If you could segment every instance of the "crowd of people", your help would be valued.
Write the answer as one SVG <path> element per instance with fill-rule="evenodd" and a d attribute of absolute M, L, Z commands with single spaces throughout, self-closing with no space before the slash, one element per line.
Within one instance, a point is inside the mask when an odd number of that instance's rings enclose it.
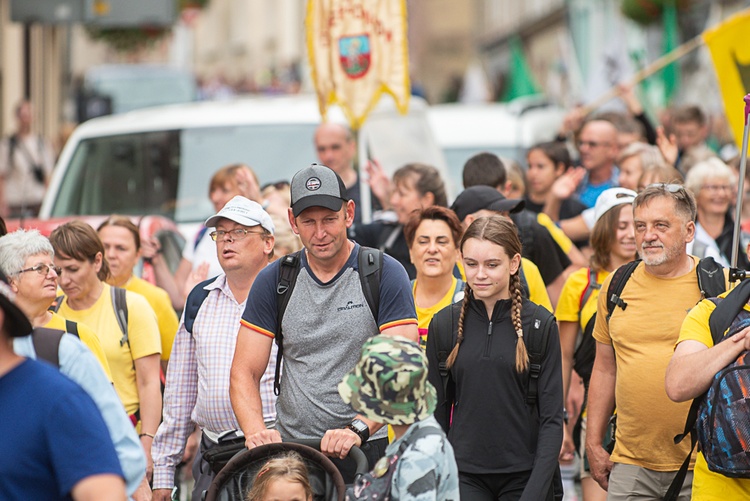
<path fill-rule="evenodd" d="M 229 446 L 252 449 L 294 439 L 314 439 L 348 487 L 347 499 L 373 499 L 384 492 L 398 500 L 561 500 L 566 487 L 559 467 L 578 461 L 583 500 L 664 499 L 671 486 L 675 500 L 750 499 L 750 481 L 716 472 L 699 451 L 681 485 L 675 478 L 689 452 L 689 443 L 673 441 L 683 428 L 691 400 L 704 394 L 714 375 L 746 350 L 745 329 L 729 343 L 716 344 L 710 334 L 711 296 L 728 295 L 732 253 L 740 270 L 750 268 L 743 243 L 732 248 L 738 161 L 724 162 L 706 146 L 705 118 L 697 106 L 675 109 L 669 128 L 653 127 L 641 110 L 584 117 L 572 111 L 556 139 L 529 148 L 524 169 L 487 152 L 478 152 L 463 165 L 463 190 L 452 202 L 438 169 L 418 162 L 404 165 L 390 176 L 373 160 L 355 170 L 356 139 L 344 125 L 321 124 L 313 139 L 320 162 L 300 169 L 290 181 L 264 186 L 247 164 L 227 165 L 214 173 L 207 191 L 216 211 L 187 242 L 175 274 L 170 269 L 156 239 L 144 238 L 131 219 L 113 214 L 95 229 L 81 220 L 61 224 L 47 238 L 31 228 L 0 236 L 0 421 L 11 431 L 0 442 L 15 454 L 0 455 L 0 499 L 173 499 L 182 469 L 192 469 L 192 499 L 200 501 L 222 467 L 210 452 Z M 309 460 L 287 451 L 262 465 L 245 497 L 251 500 L 312 500 Z M 369 189 L 374 222 L 362 223 L 360 190 Z M 152 264 L 156 285 L 134 276 L 140 259 Z M 373 472 L 357 472 L 349 454 L 360 448 Z M 10 156 L 24 160 L 25 142 Z M 713 290 L 701 275 L 709 264 Z"/>

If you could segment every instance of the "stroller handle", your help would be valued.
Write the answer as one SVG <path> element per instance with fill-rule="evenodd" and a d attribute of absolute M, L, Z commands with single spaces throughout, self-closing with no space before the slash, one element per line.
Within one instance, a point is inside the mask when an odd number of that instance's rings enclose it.
<path fill-rule="evenodd" d="M 355 462 L 357 475 L 367 473 L 370 469 L 368 460 L 363 451 L 357 446 L 352 446 L 348 456 Z M 282 442 L 295 443 L 307 446 L 320 451 L 321 439 L 287 439 Z"/>

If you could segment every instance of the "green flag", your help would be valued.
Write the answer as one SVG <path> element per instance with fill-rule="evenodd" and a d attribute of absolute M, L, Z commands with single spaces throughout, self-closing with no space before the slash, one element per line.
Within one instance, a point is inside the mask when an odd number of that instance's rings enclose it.
<path fill-rule="evenodd" d="M 665 54 L 670 52 L 679 46 L 679 33 L 677 19 L 676 0 L 665 0 L 663 14 L 663 53 Z M 673 62 L 665 67 L 661 72 L 661 76 L 664 92 L 664 104 L 668 105 L 678 89 L 680 77 L 680 70 L 678 62 Z"/>
<path fill-rule="evenodd" d="M 504 102 L 510 101 L 515 98 L 523 96 L 539 94 L 540 90 L 534 79 L 524 55 L 520 39 L 515 37 L 510 40 L 510 64 L 508 76 L 502 98 L 500 99 Z"/>

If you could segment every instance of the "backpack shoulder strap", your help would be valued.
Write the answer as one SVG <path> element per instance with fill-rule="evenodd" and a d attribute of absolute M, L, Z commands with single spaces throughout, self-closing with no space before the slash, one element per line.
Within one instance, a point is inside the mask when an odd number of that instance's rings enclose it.
<path fill-rule="evenodd" d="M 581 311 L 594 291 L 600 289 L 602 285 L 597 282 L 597 272 L 590 267 L 589 266 L 587 276 L 587 283 L 586 287 L 581 295 L 579 302 L 579 317 Z"/>
<path fill-rule="evenodd" d="M 453 304 L 445 310 L 449 319 L 444 319 L 439 313 L 433 318 L 435 327 L 434 334 L 437 340 L 438 371 L 440 375 L 447 406 L 451 405 L 455 397 L 454 386 L 447 363 L 447 359 L 456 343 L 458 321 L 463 303 L 453 303 Z"/>
<path fill-rule="evenodd" d="M 361 286 L 370 309 L 376 324 L 378 323 L 380 295 L 380 281 L 382 273 L 383 259 L 383 251 L 367 247 L 360 247 L 358 258 L 358 268 Z"/>
<path fill-rule="evenodd" d="M 283 354 L 283 343 L 282 322 L 284 314 L 296 282 L 297 277 L 300 269 L 300 255 L 303 250 L 301 250 L 280 258 L 279 275 L 279 280 L 277 284 L 277 331 L 275 335 L 275 340 L 277 344 L 277 360 L 274 381 L 274 392 L 277 397 L 280 393 L 280 387 L 281 365 Z"/>
<path fill-rule="evenodd" d="M 723 337 L 726 331 L 747 302 L 750 297 L 750 280 L 743 280 L 733 290 L 722 299 L 716 302 L 717 306 L 709 317 L 709 326 L 714 344 L 717 344 Z"/>
<path fill-rule="evenodd" d="M 716 297 L 726 291 L 726 283 L 724 273 L 724 268 L 711 257 L 704 257 L 696 266 L 696 272 L 698 281 L 698 285 L 703 299 L 712 297 Z"/>
<path fill-rule="evenodd" d="M 65 333 L 63 330 L 39 327 L 32 330 L 32 341 L 35 353 L 38 360 L 44 360 L 59 369 L 59 346 L 62 338 Z"/>
<path fill-rule="evenodd" d="M 519 267 L 520 272 L 520 276 L 522 291 L 522 296 L 528 299 L 530 298 L 530 288 L 525 273 L 523 266 Z"/>
<path fill-rule="evenodd" d="M 128 334 L 128 310 L 126 296 L 126 290 L 118 287 L 113 286 L 111 289 L 111 297 L 114 310 L 118 325 L 123 335 L 120 341 L 120 346 L 123 346 L 127 343 L 129 343 Z"/>
<path fill-rule="evenodd" d="M 636 268 L 642 260 L 638 259 L 621 266 L 613 272 L 613 276 L 607 291 L 607 322 L 609 321 L 616 307 L 626 310 L 627 303 L 621 299 L 621 295 L 629 279 Z"/>
<path fill-rule="evenodd" d="M 551 325 L 555 321 L 555 317 L 541 305 L 536 305 L 533 316 L 530 330 L 524 334 L 524 342 L 526 342 L 527 350 L 529 357 L 529 381 L 526 399 L 528 405 L 533 406 L 537 405 L 538 393 L 538 381 L 541 371 L 542 363 L 546 353 Z"/>
<path fill-rule="evenodd" d="M 80 340 L 80 336 L 78 330 L 78 323 L 67 319 L 65 320 L 66 328 L 66 332 L 71 334 L 79 338 Z"/>
<path fill-rule="evenodd" d="M 193 250 L 195 251 L 200 243 L 203 237 L 208 230 L 208 227 L 203 226 L 196 235 L 193 244 Z"/>
<path fill-rule="evenodd" d="M 55 299 L 52 304 L 48 307 L 48 311 L 50 311 L 56 313 L 58 312 L 65 297 L 64 295 L 60 295 L 55 298 Z"/>
<path fill-rule="evenodd" d="M 186 300 L 184 311 L 184 325 L 187 331 L 192 334 L 195 320 L 199 310 L 210 291 L 205 289 L 206 286 L 212 283 L 217 277 L 213 277 L 202 282 L 195 286 L 189 294 Z"/>

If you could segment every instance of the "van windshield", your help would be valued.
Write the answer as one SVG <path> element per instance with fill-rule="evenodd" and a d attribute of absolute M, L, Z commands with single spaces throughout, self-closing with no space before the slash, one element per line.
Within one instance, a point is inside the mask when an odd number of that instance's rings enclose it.
<path fill-rule="evenodd" d="M 209 181 L 216 170 L 229 164 L 245 163 L 255 171 L 261 185 L 283 180 L 290 180 L 294 173 L 317 159 L 313 144 L 314 124 L 294 124 L 272 125 L 265 124 L 253 126 L 212 127 L 115 135 L 81 140 L 74 152 L 51 211 L 51 216 L 124 214 L 129 215 L 153 214 L 168 217 L 178 223 L 199 222 L 213 214 L 213 207 L 208 197 Z"/>

